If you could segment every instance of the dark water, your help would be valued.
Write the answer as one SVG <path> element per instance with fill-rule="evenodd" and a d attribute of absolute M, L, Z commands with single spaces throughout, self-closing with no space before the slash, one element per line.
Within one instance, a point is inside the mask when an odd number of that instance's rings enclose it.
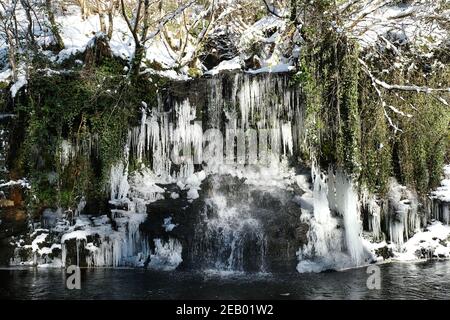
<path fill-rule="evenodd" d="M 316 274 L 222 274 L 211 272 L 196 273 L 178 272 L 159 272 L 137 269 L 106 269 L 82 270 L 81 290 L 68 290 L 65 286 L 66 276 L 62 270 L 44 269 L 0 270 L 0 299 L 7 299 L 450 299 L 450 261 L 439 262 L 405 263 L 396 263 L 380 265 L 381 273 L 381 290 L 368 290 L 366 283 L 368 275 L 365 268 L 336 272 Z"/>

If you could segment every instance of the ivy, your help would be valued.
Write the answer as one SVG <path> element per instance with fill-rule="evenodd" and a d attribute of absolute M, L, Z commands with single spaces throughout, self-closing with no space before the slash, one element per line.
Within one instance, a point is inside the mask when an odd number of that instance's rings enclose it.
<path fill-rule="evenodd" d="M 129 128 L 135 125 L 140 117 L 141 102 L 145 101 L 152 108 L 155 104 L 156 87 L 162 84 L 156 79 L 142 79 L 137 83 L 131 83 L 123 72 L 123 66 L 113 59 L 105 59 L 101 64 L 88 70 L 82 70 L 49 75 L 39 72 L 31 73 L 26 98 L 16 107 L 26 131 L 17 165 L 22 163 L 24 174 L 29 177 L 32 184 L 33 195 L 29 200 L 32 209 L 36 212 L 45 207 L 74 208 L 82 196 L 88 200 L 88 205 L 99 204 L 94 210 L 103 211 L 102 205 L 108 194 L 109 171 L 112 163 L 122 158 Z M 62 163 L 64 149 L 60 146 L 63 141 L 68 141 L 74 150 L 69 163 Z"/>

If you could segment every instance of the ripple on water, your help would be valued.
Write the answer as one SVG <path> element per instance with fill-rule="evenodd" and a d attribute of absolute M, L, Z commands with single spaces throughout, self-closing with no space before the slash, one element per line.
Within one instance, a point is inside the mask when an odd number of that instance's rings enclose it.
<path fill-rule="evenodd" d="M 43 269 L 0 270 L 0 298 L 19 299 L 450 299 L 450 261 L 406 264 L 402 263 L 380 264 L 381 278 L 381 290 L 369 290 L 366 285 L 368 275 L 365 268 L 347 270 L 342 272 L 300 274 L 296 273 L 283 274 L 228 272 L 210 270 L 199 272 L 160 272 L 138 269 L 106 269 L 82 270 L 82 290 L 66 290 L 65 285 L 65 275 L 61 269 Z"/>

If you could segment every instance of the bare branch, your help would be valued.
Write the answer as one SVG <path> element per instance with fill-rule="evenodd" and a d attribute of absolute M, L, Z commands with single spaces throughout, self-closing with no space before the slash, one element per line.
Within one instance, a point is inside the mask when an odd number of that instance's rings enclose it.
<path fill-rule="evenodd" d="M 268 12 L 273 15 L 277 17 L 283 19 L 287 17 L 282 16 L 277 13 L 275 8 L 267 3 L 267 0 L 262 0 L 264 3 Z"/>
<path fill-rule="evenodd" d="M 367 65 L 362 59 L 358 58 L 358 60 L 363 66 L 365 71 L 372 79 L 377 85 L 379 85 L 385 89 L 390 90 L 396 90 L 407 91 L 427 93 L 427 94 L 435 92 L 450 92 L 450 88 L 435 88 L 425 87 L 413 85 L 392 85 L 378 79 L 371 73 Z"/>

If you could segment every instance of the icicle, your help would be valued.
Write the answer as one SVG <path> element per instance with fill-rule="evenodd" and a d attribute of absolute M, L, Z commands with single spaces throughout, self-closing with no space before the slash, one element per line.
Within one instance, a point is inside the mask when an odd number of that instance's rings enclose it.
<path fill-rule="evenodd" d="M 137 158 L 139 162 L 142 162 L 143 154 L 145 147 L 146 132 L 146 128 L 147 110 L 146 112 L 147 105 L 143 101 L 143 106 L 141 110 L 142 114 L 141 119 L 141 123 L 137 140 L 138 140 L 137 145 Z"/>
<path fill-rule="evenodd" d="M 344 219 L 345 235 L 346 245 L 352 259 L 358 267 L 364 260 L 365 255 L 361 237 L 360 238 L 361 226 L 360 217 L 358 209 L 358 198 L 354 190 L 351 181 L 345 176 L 343 172 L 338 171 L 336 175 L 336 201 L 337 209 Z"/>
<path fill-rule="evenodd" d="M 324 224 L 328 223 L 331 217 L 330 210 L 328 203 L 328 197 L 327 199 L 328 191 L 325 182 L 321 177 L 320 169 L 313 165 L 312 168 L 313 181 L 314 185 L 313 193 L 314 217 L 318 223 Z"/>
<path fill-rule="evenodd" d="M 308 232 L 308 244 L 298 251 L 299 263 L 296 268 L 300 272 L 317 272 L 325 270 L 329 268 L 336 269 L 340 269 L 358 266 L 366 262 L 366 253 L 362 244 L 362 240 L 360 236 L 361 226 L 359 219 L 358 200 L 350 181 L 342 172 L 338 172 L 335 177 L 330 170 L 328 186 L 319 169 L 313 165 L 312 168 L 312 173 L 314 187 L 313 192 L 313 205 L 314 219 L 310 219 L 310 228 Z M 344 228 L 337 228 L 340 223 L 340 219 L 331 215 L 328 199 L 329 199 L 336 212 L 343 216 L 343 220 Z"/>
<path fill-rule="evenodd" d="M 128 176 L 126 168 L 122 162 L 119 162 L 111 167 L 110 176 L 111 199 L 112 201 L 116 200 L 120 200 L 126 198 L 129 188 L 128 180 Z"/>

